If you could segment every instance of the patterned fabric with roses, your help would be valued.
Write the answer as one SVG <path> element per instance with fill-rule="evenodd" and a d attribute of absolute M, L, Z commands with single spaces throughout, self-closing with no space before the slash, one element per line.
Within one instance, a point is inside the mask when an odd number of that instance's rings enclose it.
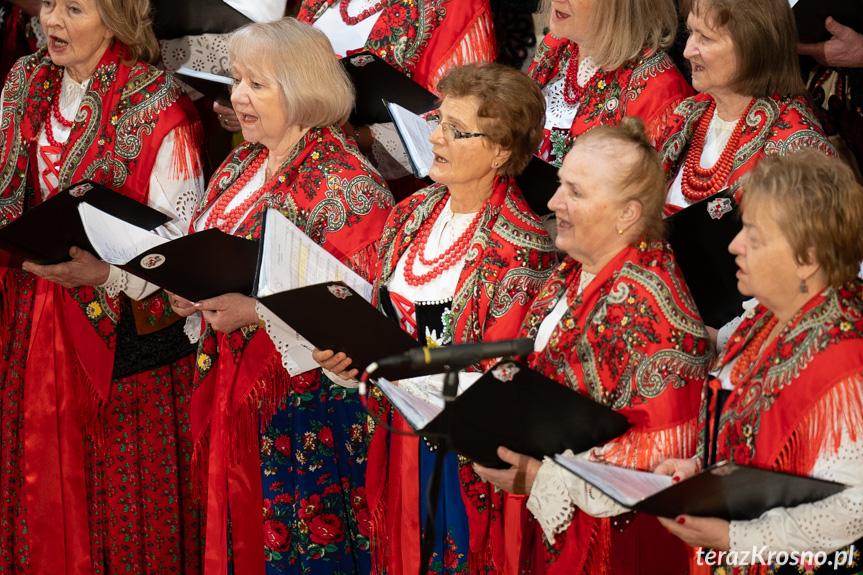
<path fill-rule="evenodd" d="M 542 158 L 558 167 L 577 138 L 591 129 L 599 125 L 617 126 L 625 116 L 636 116 L 644 120 L 649 139 L 653 144 L 657 144 L 662 129 L 679 103 L 694 93 L 667 53 L 660 50 L 653 54 L 648 48 L 638 59 L 628 61 L 615 70 L 607 71 L 600 69 L 587 83 L 572 125 L 567 133 L 544 129 L 544 138 L 539 150 Z M 542 89 L 567 68 L 575 46 L 573 42 L 558 38 L 549 33 L 545 37 L 538 48 L 528 73 Z"/>
<path fill-rule="evenodd" d="M 816 115 L 803 97 L 783 98 L 777 97 L 758 98 L 752 106 L 745 120 L 727 184 L 739 198 L 740 190 L 739 178 L 755 166 L 765 155 L 772 154 L 786 155 L 805 148 L 814 148 L 828 155 L 836 154 L 835 150 L 825 136 Z M 690 143 L 703 115 L 713 100 L 708 94 L 699 94 L 681 102 L 663 128 L 657 147 L 666 172 L 666 180 L 670 186 L 686 159 Z"/>
<path fill-rule="evenodd" d="M 290 378 L 266 330 L 253 325 L 220 335 L 205 323 L 198 347 L 192 422 L 200 487 L 206 487 L 207 514 L 205 564 L 207 573 L 368 573 L 368 514 L 363 490 L 366 454 L 362 428 L 366 415 L 355 393 L 329 381 L 318 369 Z M 311 128 L 294 148 L 236 230 L 235 235 L 258 240 L 265 209 L 277 209 L 321 246 L 362 276 L 370 279 L 376 265 L 377 245 L 393 201 L 379 174 L 336 126 Z M 243 143 L 229 156 L 210 181 L 207 198 L 198 208 L 199 218 L 239 177 L 263 150 L 261 144 Z M 248 512 L 263 507 L 263 516 Z"/>
<path fill-rule="evenodd" d="M 536 300 L 526 318 L 521 337 L 535 337 L 541 323 L 564 296 L 569 305 L 551 335 L 546 348 L 529 356 L 530 365 L 541 373 L 627 416 L 633 426 L 625 434 L 594 452 L 592 458 L 625 467 L 650 470 L 666 458 L 693 456 L 696 446 L 699 405 L 712 354 L 708 335 L 667 244 L 642 241 L 616 255 L 580 293 L 576 294 L 582 266 L 568 257 L 557 269 Z M 537 526 L 531 558 L 538 573 L 603 572 L 611 563 L 607 546 L 613 539 L 609 519 L 595 519 L 576 510 L 568 530 L 557 536 L 551 545 Z M 678 550 L 685 565 L 685 549 L 668 550 L 669 557 Z"/>
<path fill-rule="evenodd" d="M 5 527 L 0 543 L 0 571 L 30 570 L 48 574 L 63 570 L 66 561 L 90 565 L 96 574 L 111 570 L 115 559 L 131 569 L 145 569 L 145 564 L 175 564 L 187 555 L 189 572 L 197 571 L 197 530 L 183 470 L 183 444 L 191 443 L 182 420 L 188 417 L 188 403 L 180 401 L 191 375 L 188 361 L 127 378 L 122 389 L 112 381 L 120 303 L 99 288 L 66 289 L 16 269 L 0 268 L 0 301 L 3 403 L 0 412 L 4 464 L 0 484 L 5 504 L 0 521 Z M 58 168 L 60 190 L 83 178 L 93 180 L 145 204 L 155 160 L 164 138 L 173 131 L 176 154 L 192 160 L 176 164 L 179 169 L 200 175 L 200 123 L 191 103 L 169 76 L 145 63 L 130 61 L 128 48 L 115 41 L 98 63 L 66 142 L 62 146 Z M 42 130 L 62 81 L 63 69 L 53 64 L 45 48 L 16 62 L 5 81 L 0 143 L 0 225 L 5 225 L 41 201 L 33 144 Z M 130 413 L 156 423 L 158 434 L 120 432 L 130 421 Z M 95 476 L 117 477 L 126 473 L 135 487 L 98 484 L 90 479 Z M 128 461 L 128 452 L 148 453 L 165 448 L 165 456 Z M 27 457 L 25 482 L 24 445 L 39 445 L 39 454 Z M 158 479 L 160 490 L 138 489 L 148 479 Z M 108 456 L 114 448 L 127 454 L 116 458 Z M 113 553 L 114 545 L 122 545 L 123 553 Z M 124 425 L 113 425 L 119 412 Z M 178 393 L 169 398 L 164 389 Z M 125 491 L 120 504 L 117 491 Z M 82 436 L 82 421 L 88 433 Z"/>
<path fill-rule="evenodd" d="M 489 202 L 482 214 L 457 285 L 452 304 L 453 340 L 456 344 L 514 338 L 533 297 L 544 283 L 556 259 L 551 240 L 511 179 L 497 178 Z M 381 426 L 373 426 L 367 478 L 373 530 L 372 549 L 375 574 L 419 570 L 420 530 L 409 527 L 420 524 L 420 486 L 428 478 L 410 471 L 425 469 L 420 454 L 428 451 L 414 438 L 389 433 Z M 458 558 L 458 565 L 442 572 L 458 573 L 466 567 L 473 573 L 496 572 L 504 567 L 504 536 L 510 544 L 518 538 L 517 527 L 505 535 L 502 517 L 503 497 L 475 474 L 469 462 L 461 457 L 456 464 L 444 469 L 444 484 L 453 486 L 444 492 L 445 498 L 456 498 L 452 508 L 463 505 L 467 515 L 460 526 L 447 526 L 438 534 L 435 561 Z M 446 201 L 449 193 L 445 185 L 434 185 L 416 193 L 396 206 L 384 230 L 376 278 L 376 294 L 391 281 L 399 261 L 438 202 Z M 403 419 L 381 398 L 374 400 L 375 411 L 382 418 L 391 418 L 396 428 L 409 429 Z M 472 368 L 479 371 L 488 366 L 478 365 Z M 464 541 L 465 530 L 469 535 L 469 541 Z"/>
<path fill-rule="evenodd" d="M 383 0 L 384 7 L 373 27 L 363 49 L 373 53 L 420 84 L 435 92 L 439 79 L 452 67 L 469 63 L 494 61 L 496 57 L 496 44 L 488 0 Z M 313 23 L 335 4 L 338 0 L 304 0 L 296 17 L 301 21 Z"/>

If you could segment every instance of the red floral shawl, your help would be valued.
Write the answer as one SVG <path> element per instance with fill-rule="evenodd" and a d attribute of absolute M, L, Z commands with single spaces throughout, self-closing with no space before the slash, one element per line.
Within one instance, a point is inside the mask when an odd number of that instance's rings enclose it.
<path fill-rule="evenodd" d="M 717 449 L 718 459 L 798 474 L 809 474 L 820 454 L 837 451 L 843 427 L 850 433 L 853 441 L 863 427 L 863 305 L 859 284 L 836 289 L 829 287 L 811 299 L 767 347 L 740 383 L 738 391 L 730 396 L 723 409 L 719 425 Z M 774 314 L 760 305 L 749 313 L 733 335 L 717 369 L 734 360 Z"/>
<path fill-rule="evenodd" d="M 105 289 L 87 287 L 67 289 L 17 270 L 0 268 L 2 343 L 5 350 L 9 338 L 22 337 L 7 329 L 16 313 L 33 313 L 26 372 L 23 441 L 26 452 L 41 454 L 26 459 L 28 529 L 34 573 L 62 573 L 90 568 L 81 418 L 98 439 L 100 414 L 110 394 L 120 300 L 106 296 Z M 128 63 L 128 48 L 116 41 L 99 62 L 62 152 L 59 170 L 60 189 L 88 177 L 141 202 L 146 202 L 153 165 L 162 140 L 171 130 L 177 130 L 175 153 L 199 159 L 201 127 L 190 101 L 166 74 L 142 62 Z M 36 142 L 62 78 L 63 68 L 53 65 L 45 48 L 18 61 L 7 76 L 2 114 L 3 131 L 0 149 L 0 225 L 4 225 L 41 200 L 36 173 Z"/>
<path fill-rule="evenodd" d="M 556 155 L 561 158 L 570 150 L 576 138 L 598 125 L 617 126 L 625 116 L 636 116 L 644 120 L 650 141 L 656 145 L 662 129 L 679 103 L 694 93 L 667 53 L 660 51 L 651 55 L 647 49 L 640 58 L 626 62 L 620 67 L 611 71 L 600 70 L 591 79 L 587 85 L 567 139 L 562 149 Z M 568 40 L 558 38 L 548 33 L 538 48 L 527 74 L 543 89 L 559 73 L 561 65 L 569 62 L 575 44 Z"/>
<path fill-rule="evenodd" d="M 817 117 L 803 97 L 785 98 L 758 98 L 749 112 L 738 143 L 739 148 L 734 160 L 728 182 L 739 196 L 739 178 L 751 169 L 767 154 L 788 154 L 804 148 L 815 148 L 829 155 L 835 154 L 834 148 L 825 137 Z M 657 147 L 666 172 L 667 184 L 671 185 L 688 153 L 688 146 L 701 118 L 713 100 L 708 94 L 699 94 L 681 102 L 664 127 Z"/>
<path fill-rule="evenodd" d="M 207 326 L 199 344 L 192 408 L 192 432 L 195 443 L 195 463 L 201 480 L 204 465 L 207 469 L 207 522 L 205 563 L 207 573 L 228 573 L 228 501 L 233 509 L 259 509 L 262 500 L 257 429 L 274 414 L 281 400 L 310 377 L 320 377 L 317 369 L 291 379 L 281 364 L 281 357 L 266 333 L 255 325 L 220 335 Z M 377 243 L 394 200 L 382 180 L 365 158 L 337 127 L 312 128 L 298 143 L 272 183 L 240 225 L 235 235 L 258 240 L 265 206 L 280 211 L 308 235 L 364 277 L 370 278 L 375 265 Z M 259 515 L 249 513 L 231 514 L 233 565 L 236 573 L 264 573 L 264 545 L 263 524 Z M 198 209 L 199 218 L 237 179 L 264 149 L 261 144 L 243 143 L 225 161 L 210 181 L 207 198 Z"/>
<path fill-rule="evenodd" d="M 438 82 L 447 70 L 451 67 L 473 62 L 493 61 L 496 57 L 496 43 L 488 0 L 384 0 L 386 6 L 373 27 L 364 49 L 374 53 L 430 90 L 435 91 Z M 297 17 L 301 21 L 313 23 L 338 0 L 304 0 Z"/>
<path fill-rule="evenodd" d="M 452 314 L 455 319 L 453 343 L 490 341 L 515 337 L 534 295 L 539 291 L 555 261 L 552 241 L 512 180 L 498 179 L 468 251 L 467 260 L 459 278 L 452 306 Z M 399 478 L 388 476 L 388 446 L 391 439 L 385 428 L 373 426 L 367 469 L 367 491 L 372 520 L 373 573 L 383 573 L 386 563 L 415 564 L 418 571 L 420 546 L 419 529 L 409 531 L 401 525 L 402 517 L 387 517 L 387 491 L 408 493 L 401 500 L 419 502 L 418 479 L 393 486 Z M 469 518 L 470 544 L 470 567 L 473 573 L 492 565 L 498 570 L 504 563 L 502 500 L 499 493 L 493 495 L 492 488 L 475 474 L 469 461 L 460 458 L 459 466 L 463 497 Z M 397 205 L 386 226 L 379 253 L 375 293 L 392 280 L 398 262 L 416 236 L 415 232 L 428 217 L 437 203 L 444 200 L 448 193 L 446 186 L 437 184 L 420 191 Z M 403 545 L 406 557 L 395 557 L 395 546 L 387 547 L 395 533 L 399 533 L 399 541 L 413 537 L 412 544 Z M 402 514 L 410 516 L 409 525 L 419 525 L 419 504 L 410 510 L 402 509 Z M 370 402 L 381 418 L 386 418 L 388 408 L 373 398 Z M 418 448 L 417 440 L 394 435 L 392 441 L 405 441 L 415 452 Z M 478 370 L 488 366 L 473 366 Z"/>
<path fill-rule="evenodd" d="M 576 296 L 582 266 L 569 257 L 559 266 L 532 305 L 520 336 L 534 338 L 543 319 L 552 311 L 561 297 L 567 297 L 568 309 L 555 328 L 545 349 L 530 355 L 532 368 L 627 416 L 633 427 L 601 455 L 606 462 L 647 471 L 669 457 L 688 457 L 695 453 L 700 400 L 711 358 L 710 344 L 707 333 L 669 248 L 663 243 L 641 242 L 622 251 L 597 274 L 580 296 Z M 577 510 L 570 526 L 544 554 L 548 573 L 608 573 L 609 564 L 609 519 L 595 519 Z"/>

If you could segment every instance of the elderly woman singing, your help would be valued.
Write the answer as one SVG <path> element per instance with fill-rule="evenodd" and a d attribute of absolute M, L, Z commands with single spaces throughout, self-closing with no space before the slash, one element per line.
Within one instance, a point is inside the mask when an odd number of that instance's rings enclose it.
<path fill-rule="evenodd" d="M 414 194 L 396 206 L 382 237 L 376 281 L 379 306 L 425 345 L 433 346 L 514 338 L 531 301 L 547 277 L 554 260 L 551 241 L 511 177 L 523 171 L 541 138 L 543 99 L 537 87 L 525 75 L 499 64 L 482 66 L 471 65 L 454 69 L 437 85 L 443 97 L 437 114 L 439 121 L 430 139 L 435 157 L 430 176 L 437 183 Z M 420 568 L 421 526 L 428 512 L 422 492 L 431 472 L 434 455 L 427 445 L 412 434 L 400 415 L 392 414 L 392 426 L 399 432 L 391 433 L 381 425 L 374 428 L 369 455 L 367 486 L 372 517 L 374 573 L 416 573 Z M 519 521 L 504 525 L 503 516 L 508 509 L 515 520 L 524 504 L 504 501 L 475 475 L 468 461 L 450 452 L 445 463 L 437 519 L 436 547 L 429 571 L 444 573 L 514 572 L 518 565 L 509 551 L 519 544 Z M 419 396 L 440 394 L 440 383 L 424 378 L 400 382 Z M 326 350 L 315 357 L 326 367 L 340 373 L 350 360 Z M 383 419 L 389 416 L 386 406 L 381 408 Z M 473 366 L 472 371 L 480 371 L 486 366 Z"/>
<path fill-rule="evenodd" d="M 183 341 L 182 322 L 172 323 L 163 293 L 139 303 L 155 289 L 75 247 L 68 262 L 46 267 L 25 262 L 23 270 L 0 268 L 0 360 L 2 444 L 0 523 L 5 526 L 0 543 L 0 572 L 21 568 L 34 573 L 73 573 L 176 568 L 199 569 L 198 511 L 190 490 L 191 437 L 187 434 L 193 369 L 191 347 Z M 170 231 L 174 237 L 184 234 L 203 188 L 200 151 L 200 126 L 190 101 L 166 74 L 149 65 L 158 58 L 158 46 L 150 25 L 148 0 L 44 0 L 39 17 L 48 39 L 47 46 L 17 62 L 7 77 L 3 92 L 0 143 L 0 226 L 83 178 L 94 180 L 172 216 Z"/>
<path fill-rule="evenodd" d="M 784 158 L 769 157 L 743 178 L 743 229 L 728 248 L 736 257 L 739 292 L 757 298 L 760 303 L 744 317 L 715 369 L 721 387 L 731 390 L 711 439 L 716 445 L 717 459 L 840 482 L 851 487 L 822 501 L 789 508 L 776 508 L 751 521 L 726 521 L 721 519 L 685 516 L 660 520 L 670 531 L 691 545 L 733 551 L 764 549 L 764 554 L 785 552 L 831 553 L 853 542 L 856 549 L 845 553 L 852 560 L 842 565 L 809 565 L 806 572 L 857 573 L 863 566 L 860 555 L 863 535 L 863 303 L 858 275 L 863 254 L 863 190 L 846 164 L 810 150 Z M 695 472 L 698 461 L 676 459 L 663 463 L 656 471 L 684 478 Z M 798 573 L 799 565 L 755 564 L 749 573 Z"/>
<path fill-rule="evenodd" d="M 181 314 L 203 313 L 204 329 L 199 342 L 193 426 L 197 462 L 207 463 L 206 573 L 321 573 L 368 573 L 368 513 L 363 488 L 365 440 L 361 431 L 365 416 L 355 392 L 333 384 L 316 369 L 290 377 L 270 333 L 260 327 L 254 299 L 233 292 L 192 304 L 173 295 Z M 377 245 L 394 200 L 378 174 L 338 127 L 353 106 L 353 88 L 324 34 L 306 24 L 288 17 L 272 23 L 247 25 L 232 36 L 229 49 L 234 79 L 232 104 L 247 141 L 234 150 L 214 175 L 193 224 L 193 232 L 213 228 L 242 237 L 259 238 L 265 208 L 276 209 L 358 274 L 371 280 L 376 266 Z"/>
<path fill-rule="evenodd" d="M 558 230 L 556 245 L 568 255 L 539 294 L 525 320 L 522 335 L 535 337 L 535 353 L 528 358 L 531 366 L 555 380 L 627 416 L 633 426 L 623 436 L 580 455 L 591 460 L 650 471 L 672 452 L 687 457 L 695 453 L 699 407 L 711 355 L 707 334 L 669 247 L 663 240 L 663 172 L 654 149 L 649 144 L 640 118 L 625 118 L 619 128 L 598 128 L 578 139 L 559 171 L 561 184 L 548 206 L 555 211 Z M 477 469 L 481 476 L 509 492 L 530 493 L 528 505 L 538 522 L 536 545 L 531 558 L 534 573 L 649 573 L 660 563 L 663 573 L 684 573 L 688 566 L 687 551 L 650 517 L 615 516 L 627 512 L 599 496 L 583 482 L 549 460 L 542 462 L 500 447 L 498 456 L 514 465 L 509 470 Z"/>

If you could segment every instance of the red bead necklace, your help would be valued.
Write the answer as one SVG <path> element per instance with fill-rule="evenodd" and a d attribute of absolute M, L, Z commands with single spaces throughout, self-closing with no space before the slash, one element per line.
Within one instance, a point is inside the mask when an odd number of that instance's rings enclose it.
<path fill-rule="evenodd" d="M 433 209 L 428 219 L 420 226 L 415 239 L 409 247 L 405 263 L 405 281 L 412 286 L 419 286 L 427 283 L 451 267 L 466 254 L 483 213 L 489 204 L 490 199 L 486 201 L 465 230 L 454 243 L 447 248 L 443 253 L 431 260 L 427 260 L 424 255 L 432 227 L 447 203 L 448 193 Z M 419 275 L 414 274 L 413 269 L 417 256 L 424 265 L 434 267 L 426 273 Z"/>
<path fill-rule="evenodd" d="M 52 100 L 51 111 L 51 115 L 57 120 L 59 124 L 67 128 L 72 128 L 73 122 L 64 118 L 60 112 L 59 107 L 60 92 L 62 84 L 58 84 L 58 88 L 56 91 Z M 53 132 L 53 128 L 50 116 L 45 123 L 46 136 L 50 145 L 61 148 L 62 146 L 55 138 Z"/>
<path fill-rule="evenodd" d="M 344 23 L 349 26 L 353 26 L 360 22 L 381 11 L 384 7 L 384 1 L 382 0 L 371 7 L 364 10 L 355 17 L 349 16 L 348 13 L 348 7 L 350 0 L 341 0 L 339 7 L 341 17 Z"/>
<path fill-rule="evenodd" d="M 206 229 L 217 228 L 226 233 L 232 233 L 240 220 L 260 197 L 260 192 L 266 187 L 263 186 L 253 193 L 238 206 L 227 212 L 227 207 L 234 198 L 240 193 L 259 170 L 268 156 L 269 150 L 265 147 L 243 173 L 229 188 L 218 197 L 206 220 L 205 225 Z"/>
<path fill-rule="evenodd" d="M 735 126 L 733 133 L 715 164 L 709 170 L 701 167 L 700 161 L 708 129 L 715 112 L 716 102 L 712 102 L 701 118 L 693 136 L 691 145 L 684 163 L 681 190 L 684 196 L 690 200 L 697 201 L 704 199 L 726 187 L 736 153 L 744 122 L 755 101 L 753 98 Z"/>
<path fill-rule="evenodd" d="M 744 350 L 740 354 L 733 367 L 730 376 L 731 383 L 736 387 L 758 359 L 761 349 L 775 326 L 778 322 L 778 318 L 774 315 L 761 329 L 752 339 Z"/>
<path fill-rule="evenodd" d="M 577 80 L 579 65 L 579 47 L 575 45 L 568 63 L 564 81 L 564 91 L 563 96 L 566 103 L 571 106 L 578 104 L 581 100 L 585 92 L 588 83 L 583 87 L 579 85 Z"/>

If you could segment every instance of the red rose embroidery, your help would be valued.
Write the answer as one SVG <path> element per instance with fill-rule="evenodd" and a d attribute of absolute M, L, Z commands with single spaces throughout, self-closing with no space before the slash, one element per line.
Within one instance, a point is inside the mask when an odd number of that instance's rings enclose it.
<path fill-rule="evenodd" d="M 268 519 L 272 517 L 273 513 L 272 505 L 272 501 L 268 499 L 264 499 L 263 504 L 263 514 L 265 519 Z"/>
<path fill-rule="evenodd" d="M 289 528 L 282 522 L 274 520 L 269 520 L 264 523 L 265 544 L 270 550 L 282 551 L 286 550 L 289 546 L 291 538 L 291 534 Z"/>
<path fill-rule="evenodd" d="M 366 537 L 370 536 L 370 512 L 367 507 L 364 506 L 356 510 L 356 514 L 358 527 L 359 532 Z"/>
<path fill-rule="evenodd" d="M 82 303 L 89 303 L 95 300 L 95 290 L 90 286 L 84 286 L 78 289 L 78 296 Z"/>
<path fill-rule="evenodd" d="M 327 447 L 333 447 L 334 443 L 331 427 L 324 427 L 319 431 L 319 436 L 321 443 Z"/>
<path fill-rule="evenodd" d="M 317 389 L 319 385 L 318 371 L 313 371 L 293 378 L 292 383 L 295 392 L 302 394 Z"/>
<path fill-rule="evenodd" d="M 283 493 L 277 495 L 274 500 L 274 504 L 289 504 L 293 501 L 293 497 L 287 493 Z"/>
<path fill-rule="evenodd" d="M 230 334 L 229 339 L 229 345 L 232 350 L 238 350 L 242 349 L 244 341 L 242 333 L 239 329 Z"/>
<path fill-rule="evenodd" d="M 212 336 L 205 338 L 203 345 L 203 352 L 208 355 L 212 355 L 216 352 L 217 346 L 216 338 Z"/>
<path fill-rule="evenodd" d="M 151 302 L 149 307 L 151 313 L 157 317 L 161 317 L 165 310 L 165 305 L 163 299 L 157 298 Z"/>
<path fill-rule="evenodd" d="M 343 535 L 343 523 L 336 515 L 328 513 L 314 517 L 309 523 L 310 537 L 313 542 L 322 545 L 326 545 L 330 543 L 340 541 Z"/>
<path fill-rule="evenodd" d="M 107 317 L 103 317 L 100 321 L 98 325 L 98 331 L 102 336 L 106 336 L 111 334 L 113 330 L 113 322 Z"/>
<path fill-rule="evenodd" d="M 298 511 L 298 516 L 302 519 L 310 519 L 316 516 L 322 509 L 321 499 L 320 495 L 315 494 L 306 499 L 301 500 Z"/>
<path fill-rule="evenodd" d="M 275 441 L 275 446 L 278 452 L 287 457 L 289 457 L 291 452 L 290 441 L 289 437 L 284 435 L 280 435 Z"/>

